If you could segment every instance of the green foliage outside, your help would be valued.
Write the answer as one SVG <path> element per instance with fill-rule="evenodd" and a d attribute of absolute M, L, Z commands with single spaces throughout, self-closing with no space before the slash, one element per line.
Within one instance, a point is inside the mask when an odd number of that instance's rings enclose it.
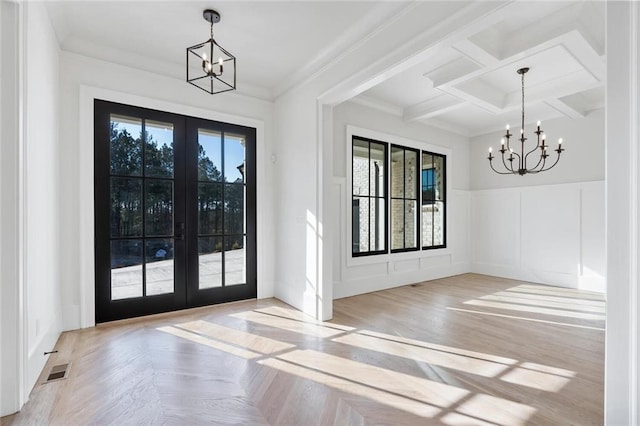
<path fill-rule="evenodd" d="M 119 129 L 117 122 L 110 122 L 110 135 L 111 175 L 118 175 L 111 178 L 111 209 L 110 220 L 112 237 L 143 236 L 143 213 L 145 217 L 144 237 L 173 235 L 173 180 L 173 145 L 159 144 L 151 135 L 143 131 L 135 138 L 125 129 Z M 198 188 L 199 234 L 211 235 L 235 233 L 240 234 L 244 233 L 244 187 L 242 179 L 238 179 L 234 182 L 228 182 L 209 157 L 201 145 L 199 146 L 198 159 Z M 139 240 L 133 240 L 128 244 L 118 244 L 120 254 L 113 253 L 120 259 L 116 262 L 121 266 L 141 263 Z M 218 252 L 222 250 L 221 238 L 199 238 L 199 253 Z M 158 244 L 147 244 L 146 255 L 148 261 L 157 260 Z M 233 238 L 226 244 L 226 250 L 242 248 L 242 237 Z M 168 259 L 172 257 L 172 247 L 163 247 Z M 167 178 L 167 180 L 150 179 L 144 180 L 143 177 Z M 143 172 L 142 149 L 144 149 L 145 163 Z M 145 200 L 143 200 L 143 183 L 145 186 Z M 170 243 L 170 239 L 163 239 L 165 245 Z M 209 153 L 216 156 L 221 153 Z M 222 210 L 225 218 L 223 223 Z"/>

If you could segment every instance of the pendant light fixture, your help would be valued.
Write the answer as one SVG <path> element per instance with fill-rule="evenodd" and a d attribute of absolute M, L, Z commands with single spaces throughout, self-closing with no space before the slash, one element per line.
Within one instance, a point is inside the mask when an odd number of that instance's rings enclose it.
<path fill-rule="evenodd" d="M 236 58 L 216 42 L 213 35 L 213 24 L 220 22 L 220 14 L 214 10 L 208 9 L 203 11 L 203 16 L 206 21 L 210 23 L 211 34 L 210 39 L 202 43 L 187 48 L 186 53 L 186 73 L 187 71 L 186 81 L 191 84 L 211 94 L 220 93 L 236 89 Z"/>
<path fill-rule="evenodd" d="M 550 146 L 546 144 L 546 136 L 544 132 L 541 128 L 541 122 L 537 121 L 537 130 L 533 132 L 536 136 L 537 140 L 536 146 L 530 151 L 526 151 L 525 142 L 527 141 L 524 130 L 525 117 L 524 108 L 524 76 L 530 69 L 525 67 L 517 70 L 517 73 L 521 75 L 522 87 L 522 109 L 520 135 L 520 153 L 517 152 L 517 145 L 515 151 L 510 145 L 510 139 L 513 135 L 510 131 L 509 125 L 506 126 L 506 133 L 501 140 L 501 147 L 498 151 L 501 153 L 502 161 L 505 171 L 499 171 L 494 168 L 493 161 L 492 147 L 489 148 L 489 154 L 488 159 L 492 170 L 499 174 L 516 174 L 520 175 L 533 174 L 549 170 L 557 164 L 564 149 L 562 147 L 562 137 L 558 141 L 558 147 L 554 151 L 558 154 L 552 165 L 547 165 L 547 159 L 549 156 Z M 531 164 L 537 160 L 536 166 L 529 167 L 527 162 L 531 154 L 534 154 Z M 540 152 L 539 155 L 536 154 L 539 148 Z M 509 155 L 505 159 L 505 152 Z"/>

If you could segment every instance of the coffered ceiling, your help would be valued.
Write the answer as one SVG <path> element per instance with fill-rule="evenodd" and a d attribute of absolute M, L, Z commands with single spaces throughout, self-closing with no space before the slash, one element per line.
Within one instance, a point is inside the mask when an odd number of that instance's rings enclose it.
<path fill-rule="evenodd" d="M 531 122 L 562 117 L 578 118 L 604 105 L 605 58 L 604 53 L 604 1 L 496 1 L 490 13 L 482 14 L 466 28 L 447 28 L 440 43 L 434 46 L 416 62 L 409 57 L 406 66 L 399 66 L 377 85 L 361 93 L 351 100 L 401 116 L 407 122 L 419 121 L 468 136 L 483 134 L 504 127 L 505 123 L 518 124 L 520 113 L 520 77 L 515 71 L 523 66 L 531 69 L 525 79 L 527 121 Z M 450 14 L 471 6 L 472 2 L 398 1 L 163 1 L 49 1 L 45 3 L 62 50 L 183 79 L 185 48 L 209 38 L 209 26 L 201 17 L 205 8 L 218 9 L 223 20 L 214 26 L 217 41 L 238 57 L 238 93 L 273 101 L 288 89 L 317 72 L 361 40 L 376 32 L 397 14 L 411 13 L 424 15 L 425 30 L 445 21 Z"/>
<path fill-rule="evenodd" d="M 604 105 L 605 60 L 604 51 L 604 2 L 584 2 L 514 2 L 506 5 L 490 16 L 478 18 L 477 27 L 467 35 L 458 37 L 454 42 L 443 46 L 425 60 L 359 95 L 354 101 L 399 115 L 408 122 L 420 121 L 465 135 L 472 136 L 494 131 L 509 123 L 514 127 L 519 125 L 521 110 L 521 80 L 516 71 L 523 67 L 531 68 L 525 77 L 525 104 L 527 122 L 563 117 L 578 118 Z"/>

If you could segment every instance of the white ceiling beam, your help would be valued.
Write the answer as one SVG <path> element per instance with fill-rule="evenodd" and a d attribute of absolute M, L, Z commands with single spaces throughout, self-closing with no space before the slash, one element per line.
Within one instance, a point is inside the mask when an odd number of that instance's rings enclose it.
<path fill-rule="evenodd" d="M 505 101 L 504 94 L 479 79 L 476 79 L 454 87 L 447 87 L 443 91 L 459 98 L 464 99 L 470 103 L 491 113 L 496 114 L 503 112 Z"/>
<path fill-rule="evenodd" d="M 466 103 L 461 100 L 446 94 L 443 94 L 415 105 L 413 105 L 404 109 L 403 117 L 404 121 L 413 121 L 431 118 L 457 108 L 458 108 Z"/>
<path fill-rule="evenodd" d="M 599 81 L 604 82 L 606 78 L 606 59 L 597 52 L 592 44 L 585 38 L 583 33 L 577 30 L 566 34 L 563 38 L 563 44 L 586 69 Z"/>
<path fill-rule="evenodd" d="M 349 101 L 366 107 L 374 109 L 396 116 L 403 117 L 403 110 L 402 108 L 384 101 L 361 94 L 361 95 L 355 97 L 350 99 Z"/>
<path fill-rule="evenodd" d="M 459 52 L 468 59 L 485 68 L 491 68 L 496 67 L 499 63 L 499 59 L 495 56 L 475 43 L 474 43 L 468 39 L 464 39 L 454 44 L 452 48 Z"/>
<path fill-rule="evenodd" d="M 433 82 L 433 87 L 437 88 L 450 82 L 468 75 L 473 72 L 481 70 L 481 66 L 474 62 L 464 57 L 460 57 L 424 74 L 424 76 Z"/>
<path fill-rule="evenodd" d="M 545 100 L 545 103 L 560 113 L 569 118 L 577 119 L 578 118 L 582 118 L 585 116 L 586 112 L 582 110 L 579 106 L 575 105 L 571 105 L 559 99 L 555 98 Z"/>

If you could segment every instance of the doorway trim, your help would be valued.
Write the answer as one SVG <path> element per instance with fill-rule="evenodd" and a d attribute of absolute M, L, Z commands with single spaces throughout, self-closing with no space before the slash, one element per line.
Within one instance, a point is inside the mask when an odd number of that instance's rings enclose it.
<path fill-rule="evenodd" d="M 268 192 L 264 186 L 266 173 L 265 166 L 265 126 L 264 121 L 181 104 L 81 84 L 79 96 L 79 144 L 78 148 L 79 166 L 78 180 L 79 186 L 79 260 L 80 300 L 78 313 L 80 328 L 95 327 L 95 298 L 94 195 L 93 179 L 94 175 L 94 113 L 93 108 L 94 100 L 98 99 L 183 115 L 256 128 L 256 201 L 258 209 L 257 220 L 257 253 L 268 251 L 263 231 L 269 226 L 265 221 L 266 214 L 260 214 L 261 207 L 266 205 Z M 263 284 L 267 266 L 262 255 L 257 257 L 257 299 L 273 296 Z"/>

